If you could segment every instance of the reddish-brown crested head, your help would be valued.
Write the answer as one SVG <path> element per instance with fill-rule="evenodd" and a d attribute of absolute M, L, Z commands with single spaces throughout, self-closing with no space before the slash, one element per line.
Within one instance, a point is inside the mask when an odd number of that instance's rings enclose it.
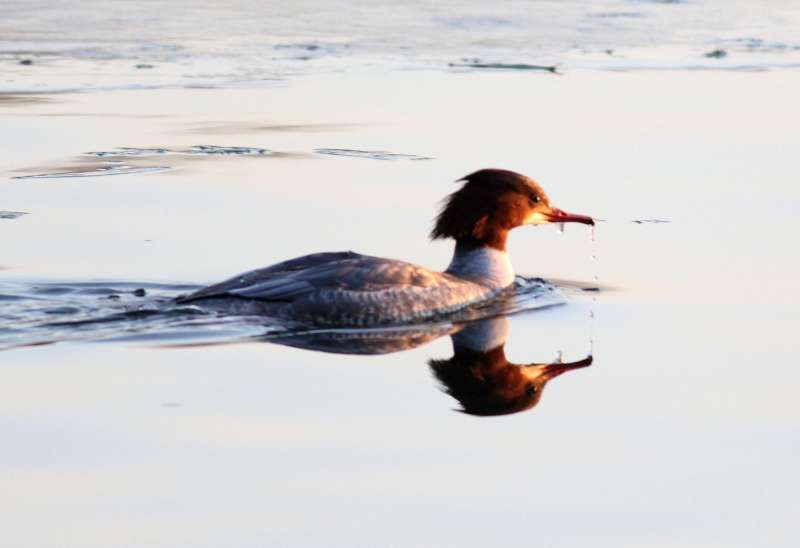
<path fill-rule="evenodd" d="M 474 246 L 488 246 L 504 250 L 508 232 L 513 228 L 527 224 L 540 224 L 552 222 L 578 222 L 586 224 L 594 224 L 590 217 L 579 215 L 568 214 L 552 206 L 543 189 L 534 180 L 513 171 L 498 169 L 482 169 L 457 181 L 465 181 L 461 188 L 447 197 L 431 233 L 431 238 L 454 238 L 459 244 Z"/>

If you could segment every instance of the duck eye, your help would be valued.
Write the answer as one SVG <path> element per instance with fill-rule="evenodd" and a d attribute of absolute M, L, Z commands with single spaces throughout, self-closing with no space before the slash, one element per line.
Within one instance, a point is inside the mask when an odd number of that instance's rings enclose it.
<path fill-rule="evenodd" d="M 532 396 L 535 395 L 536 391 L 536 387 L 534 386 L 529 386 L 526 388 L 526 392 L 528 396 Z"/>
<path fill-rule="evenodd" d="M 531 197 L 529 199 L 532 204 L 538 203 L 540 200 L 539 196 L 537 195 L 535 195 Z"/>

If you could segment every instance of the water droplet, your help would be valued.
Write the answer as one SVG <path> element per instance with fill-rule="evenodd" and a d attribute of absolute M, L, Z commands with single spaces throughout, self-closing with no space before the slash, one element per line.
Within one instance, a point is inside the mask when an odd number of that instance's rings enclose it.
<path fill-rule="evenodd" d="M 557 223 L 557 229 L 559 234 L 564 234 L 565 232 L 565 223 Z"/>
<path fill-rule="evenodd" d="M 595 225 L 591 225 L 590 229 L 590 233 L 591 251 L 590 258 L 593 263 L 597 263 L 597 252 Z M 595 271 L 592 279 L 596 282 L 598 281 L 598 277 Z"/>

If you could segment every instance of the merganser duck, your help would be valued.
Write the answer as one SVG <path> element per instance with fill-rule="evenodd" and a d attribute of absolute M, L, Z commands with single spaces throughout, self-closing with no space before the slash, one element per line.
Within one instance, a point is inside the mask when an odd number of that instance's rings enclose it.
<path fill-rule="evenodd" d="M 245 273 L 178 298 L 177 303 L 193 303 L 202 307 L 238 314 L 261 314 L 307 325 L 334 327 L 372 327 L 407 324 L 440 317 L 496 296 L 514 284 L 515 275 L 505 247 L 509 231 L 517 226 L 573 222 L 594 225 L 592 217 L 567 213 L 553 206 L 542 188 L 530 178 L 508 170 L 483 169 L 459 179 L 464 185 L 446 198 L 430 236 L 434 239 L 455 239 L 455 252 L 445 272 L 436 272 L 406 262 L 358 254 L 351 251 L 311 254 Z"/>

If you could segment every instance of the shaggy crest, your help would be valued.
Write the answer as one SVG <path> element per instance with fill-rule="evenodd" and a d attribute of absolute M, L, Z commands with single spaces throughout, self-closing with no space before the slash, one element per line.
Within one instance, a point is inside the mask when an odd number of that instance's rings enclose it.
<path fill-rule="evenodd" d="M 487 245 L 502 250 L 509 230 L 524 223 L 526 217 L 532 209 L 549 202 L 546 194 L 535 182 L 528 178 L 512 171 L 497 169 L 482 169 L 460 179 L 456 182 L 465 181 L 464 185 L 446 198 L 430 235 L 432 239 L 453 238 L 459 242 L 474 245 Z"/>

